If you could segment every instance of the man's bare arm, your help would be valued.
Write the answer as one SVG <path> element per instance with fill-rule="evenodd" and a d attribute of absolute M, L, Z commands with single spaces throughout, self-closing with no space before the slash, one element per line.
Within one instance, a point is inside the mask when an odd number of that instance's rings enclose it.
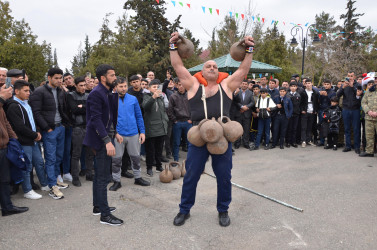
<path fill-rule="evenodd" d="M 245 77 L 248 73 L 250 69 L 251 63 L 252 65 L 253 54 L 251 53 L 246 53 L 244 60 L 241 63 L 240 67 L 230 76 L 226 79 L 226 84 L 228 88 L 231 92 L 235 91 L 240 85 L 240 84 Z M 245 37 L 245 43 L 247 47 L 252 46 L 254 46 L 254 43 L 253 38 L 249 37 Z"/>
<path fill-rule="evenodd" d="M 185 68 L 181 58 L 179 55 L 177 50 L 170 50 L 170 53 L 171 63 L 180 81 L 186 90 L 190 90 L 193 86 L 196 79 L 192 76 L 186 68 Z M 169 43 L 175 43 L 179 40 L 178 36 L 179 36 L 178 32 L 176 32 L 172 33 Z"/>

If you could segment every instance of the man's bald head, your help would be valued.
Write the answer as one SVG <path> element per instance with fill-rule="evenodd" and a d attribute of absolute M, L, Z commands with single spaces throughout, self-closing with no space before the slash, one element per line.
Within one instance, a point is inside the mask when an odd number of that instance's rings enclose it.
<path fill-rule="evenodd" d="M 205 62 L 203 66 L 202 73 L 203 77 L 208 81 L 216 81 L 218 77 L 218 69 L 216 61 L 210 60 L 206 62 Z"/>

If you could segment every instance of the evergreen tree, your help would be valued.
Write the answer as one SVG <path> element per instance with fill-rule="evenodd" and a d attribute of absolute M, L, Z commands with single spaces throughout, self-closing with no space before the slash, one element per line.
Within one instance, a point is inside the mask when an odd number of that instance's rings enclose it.
<path fill-rule="evenodd" d="M 59 68 L 57 54 L 56 48 L 54 49 L 53 62 L 53 67 L 58 68 Z"/>
<path fill-rule="evenodd" d="M 180 14 L 172 24 L 165 16 L 166 7 L 165 6 L 166 2 L 164 0 L 160 0 L 158 5 L 155 1 L 139 1 L 127 0 L 124 5 L 124 9 L 128 10 L 132 10 L 137 13 L 129 19 L 131 29 L 135 32 L 140 32 L 140 38 L 138 48 L 140 50 L 148 48 L 148 49 L 153 55 L 148 64 L 147 63 L 148 70 L 151 70 L 155 72 L 157 78 L 164 79 L 166 74 L 166 70 L 170 64 L 168 43 L 171 33 L 180 29 Z"/>
<path fill-rule="evenodd" d="M 356 7 L 354 7 L 354 3 L 357 1 L 348 0 L 346 9 L 346 13 L 341 15 L 339 19 L 344 19 L 343 26 L 344 36 L 346 39 L 344 45 L 345 46 L 349 46 L 353 43 L 349 40 L 355 41 L 358 41 L 358 32 L 362 31 L 364 29 L 358 22 L 359 17 L 364 15 L 364 13 L 358 14 L 356 12 Z"/>

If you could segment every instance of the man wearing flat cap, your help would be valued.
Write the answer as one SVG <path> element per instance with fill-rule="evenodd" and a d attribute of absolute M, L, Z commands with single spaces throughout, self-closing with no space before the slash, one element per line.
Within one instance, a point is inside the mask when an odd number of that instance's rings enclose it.
<path fill-rule="evenodd" d="M 11 79 L 11 86 L 13 87 L 14 84 L 16 80 L 23 80 L 24 78 L 24 74 L 22 70 L 16 69 L 12 69 L 7 72 L 7 77 L 10 77 Z"/>

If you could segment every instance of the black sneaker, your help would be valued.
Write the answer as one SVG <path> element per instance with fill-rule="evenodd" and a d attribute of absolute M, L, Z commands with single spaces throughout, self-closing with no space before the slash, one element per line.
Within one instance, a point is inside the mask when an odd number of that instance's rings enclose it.
<path fill-rule="evenodd" d="M 86 175 L 86 170 L 80 170 L 79 175 L 80 176 L 82 177 Z"/>
<path fill-rule="evenodd" d="M 164 169 L 160 166 L 161 167 L 156 167 L 156 172 L 162 172 L 163 170 Z"/>
<path fill-rule="evenodd" d="M 93 181 L 93 175 L 86 175 L 86 181 Z"/>
<path fill-rule="evenodd" d="M 184 224 L 185 223 L 185 219 L 186 221 L 190 216 L 189 212 L 188 214 L 186 214 L 178 213 L 174 219 L 173 224 L 176 226 L 180 226 Z"/>
<path fill-rule="evenodd" d="M 121 172 L 121 176 L 123 177 L 130 178 L 134 178 L 134 175 L 131 173 L 127 171 L 123 171 L 125 172 Z"/>
<path fill-rule="evenodd" d="M 141 178 L 136 178 L 134 183 L 135 185 L 146 186 L 150 186 L 150 182 L 149 182 L 145 180 L 140 177 Z"/>
<path fill-rule="evenodd" d="M 100 215 L 101 213 L 99 207 L 93 207 L 93 215 Z M 110 213 L 112 213 L 117 210 L 116 209 L 115 207 L 109 207 L 110 211 Z"/>
<path fill-rule="evenodd" d="M 226 227 L 230 225 L 230 219 L 228 213 L 229 212 L 219 212 L 219 224 L 224 227 Z"/>
<path fill-rule="evenodd" d="M 161 162 L 169 162 L 169 159 L 165 158 L 167 157 L 162 156 L 161 158 Z"/>
<path fill-rule="evenodd" d="M 123 220 L 119 219 L 111 214 L 107 215 L 109 216 L 101 216 L 100 221 L 101 224 L 104 224 L 114 226 L 119 226 L 123 224 Z"/>
<path fill-rule="evenodd" d="M 147 169 L 147 175 L 151 177 L 153 177 L 153 173 L 152 169 Z"/>

